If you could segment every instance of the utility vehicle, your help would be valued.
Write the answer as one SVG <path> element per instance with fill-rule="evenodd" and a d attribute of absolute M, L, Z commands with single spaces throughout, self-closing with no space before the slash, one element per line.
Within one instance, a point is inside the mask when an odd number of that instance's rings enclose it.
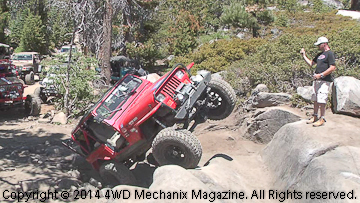
<path fill-rule="evenodd" d="M 98 170 L 104 182 L 109 185 L 126 184 L 132 184 L 136 180 L 129 169 L 135 162 L 144 160 L 148 150 L 152 147 L 152 153 L 158 165 L 176 164 L 185 168 L 193 168 L 197 166 L 202 154 L 202 148 L 198 139 L 192 132 L 198 123 L 203 122 L 207 119 L 220 120 L 229 116 L 235 107 L 235 93 L 231 86 L 223 80 L 211 78 L 211 73 L 207 71 L 199 71 L 196 76 L 191 76 L 190 70 L 194 63 L 190 63 L 187 67 L 181 64 L 176 65 L 172 70 L 154 82 L 149 81 L 146 76 L 140 77 L 136 75 L 127 74 L 104 94 L 102 98 L 85 114 L 72 132 L 72 138 L 62 144 L 84 156 L 93 167 Z M 77 150 L 73 144 L 77 144 L 81 150 Z"/>
<path fill-rule="evenodd" d="M 39 53 L 37 52 L 19 52 L 21 53 L 16 53 L 12 55 L 12 63 L 15 64 L 19 71 L 20 77 L 20 78 L 24 80 L 26 84 L 30 84 L 30 85 L 35 83 L 35 79 L 34 75 L 39 73 L 41 72 L 40 57 Z"/>
<path fill-rule="evenodd" d="M 26 115 L 32 115 L 34 116 L 39 115 L 41 108 L 41 103 L 40 98 L 36 97 L 33 95 L 28 95 L 25 97 L 23 96 L 25 87 L 22 80 L 17 78 L 17 72 L 14 65 L 12 64 L 10 60 L 6 59 L 0 59 L 0 110 L 6 110 L 12 108 L 24 108 Z"/>

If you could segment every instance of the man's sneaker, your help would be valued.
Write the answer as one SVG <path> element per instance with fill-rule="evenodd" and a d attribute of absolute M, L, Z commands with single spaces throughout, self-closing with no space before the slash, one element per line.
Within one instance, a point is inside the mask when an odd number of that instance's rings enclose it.
<path fill-rule="evenodd" d="M 307 124 L 311 124 L 317 121 L 318 119 L 319 118 L 315 115 L 312 115 L 314 116 L 310 118 L 306 123 Z"/>
<path fill-rule="evenodd" d="M 326 121 L 324 117 L 322 117 L 312 125 L 314 126 L 312 127 L 318 127 L 324 125 Z"/>

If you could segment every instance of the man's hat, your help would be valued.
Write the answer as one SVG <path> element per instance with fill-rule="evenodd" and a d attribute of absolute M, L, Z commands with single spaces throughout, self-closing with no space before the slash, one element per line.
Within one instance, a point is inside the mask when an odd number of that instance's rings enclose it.
<path fill-rule="evenodd" d="M 317 46 L 323 43 L 328 43 L 328 39 L 325 37 L 319 37 L 316 43 L 313 44 L 316 46 Z"/>

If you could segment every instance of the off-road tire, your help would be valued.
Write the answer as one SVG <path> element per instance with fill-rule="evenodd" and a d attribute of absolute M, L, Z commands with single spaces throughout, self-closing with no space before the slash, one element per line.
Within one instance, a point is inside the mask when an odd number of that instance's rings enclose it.
<path fill-rule="evenodd" d="M 210 82 L 209 81 L 209 86 L 211 89 L 209 95 L 210 93 L 210 98 L 215 99 L 214 101 L 210 101 L 211 103 L 209 107 L 208 105 L 208 113 L 207 115 L 209 119 L 214 120 L 220 120 L 224 119 L 229 116 L 232 112 L 235 106 L 236 102 L 236 94 L 230 84 L 225 81 L 221 79 L 216 78 L 212 78 Z M 221 98 L 221 100 L 218 99 Z"/>
<path fill-rule="evenodd" d="M 132 172 L 123 164 L 113 161 L 107 161 L 109 162 L 105 162 L 100 166 L 99 171 L 99 173 L 106 187 L 107 186 L 113 187 L 119 185 L 135 185 L 136 183 L 136 179 Z"/>
<path fill-rule="evenodd" d="M 48 98 L 45 94 L 42 93 L 42 90 L 45 88 L 41 87 L 37 87 L 34 92 L 34 96 L 40 98 L 40 100 L 42 103 L 46 103 Z"/>
<path fill-rule="evenodd" d="M 197 137 L 193 135 L 190 131 L 182 129 L 181 130 L 177 130 L 173 128 L 165 128 L 159 132 L 155 138 L 152 143 L 152 152 L 156 161 L 157 161 L 160 166 L 165 165 L 178 165 L 184 168 L 195 168 L 198 164 L 202 155 L 202 148 L 200 142 Z"/>
<path fill-rule="evenodd" d="M 27 85 L 31 85 L 35 83 L 34 74 L 34 72 L 30 72 L 30 73 L 25 75 L 25 82 Z"/>
<path fill-rule="evenodd" d="M 27 95 L 26 99 L 25 100 L 25 111 L 26 115 L 34 116 L 38 116 L 40 114 L 41 108 L 41 102 L 40 98 L 33 95 Z"/>

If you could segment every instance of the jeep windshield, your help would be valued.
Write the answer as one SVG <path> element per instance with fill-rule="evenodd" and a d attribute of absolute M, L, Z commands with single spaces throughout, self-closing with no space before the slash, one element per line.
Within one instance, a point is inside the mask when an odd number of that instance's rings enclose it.
<path fill-rule="evenodd" d="M 32 55 L 30 54 L 22 54 L 24 55 L 18 54 L 20 55 L 15 55 L 13 56 L 13 60 L 32 60 Z"/>
<path fill-rule="evenodd" d="M 99 107 L 96 110 L 97 115 L 103 118 L 108 118 L 108 116 L 112 115 L 116 112 L 123 109 L 122 108 L 122 107 L 125 102 L 130 95 L 135 92 L 135 91 L 139 86 L 142 82 L 142 80 L 131 75 L 128 75 L 118 84 L 116 88 L 112 90 L 108 96 L 109 97 L 104 97 L 99 101 L 103 101 Z"/>

